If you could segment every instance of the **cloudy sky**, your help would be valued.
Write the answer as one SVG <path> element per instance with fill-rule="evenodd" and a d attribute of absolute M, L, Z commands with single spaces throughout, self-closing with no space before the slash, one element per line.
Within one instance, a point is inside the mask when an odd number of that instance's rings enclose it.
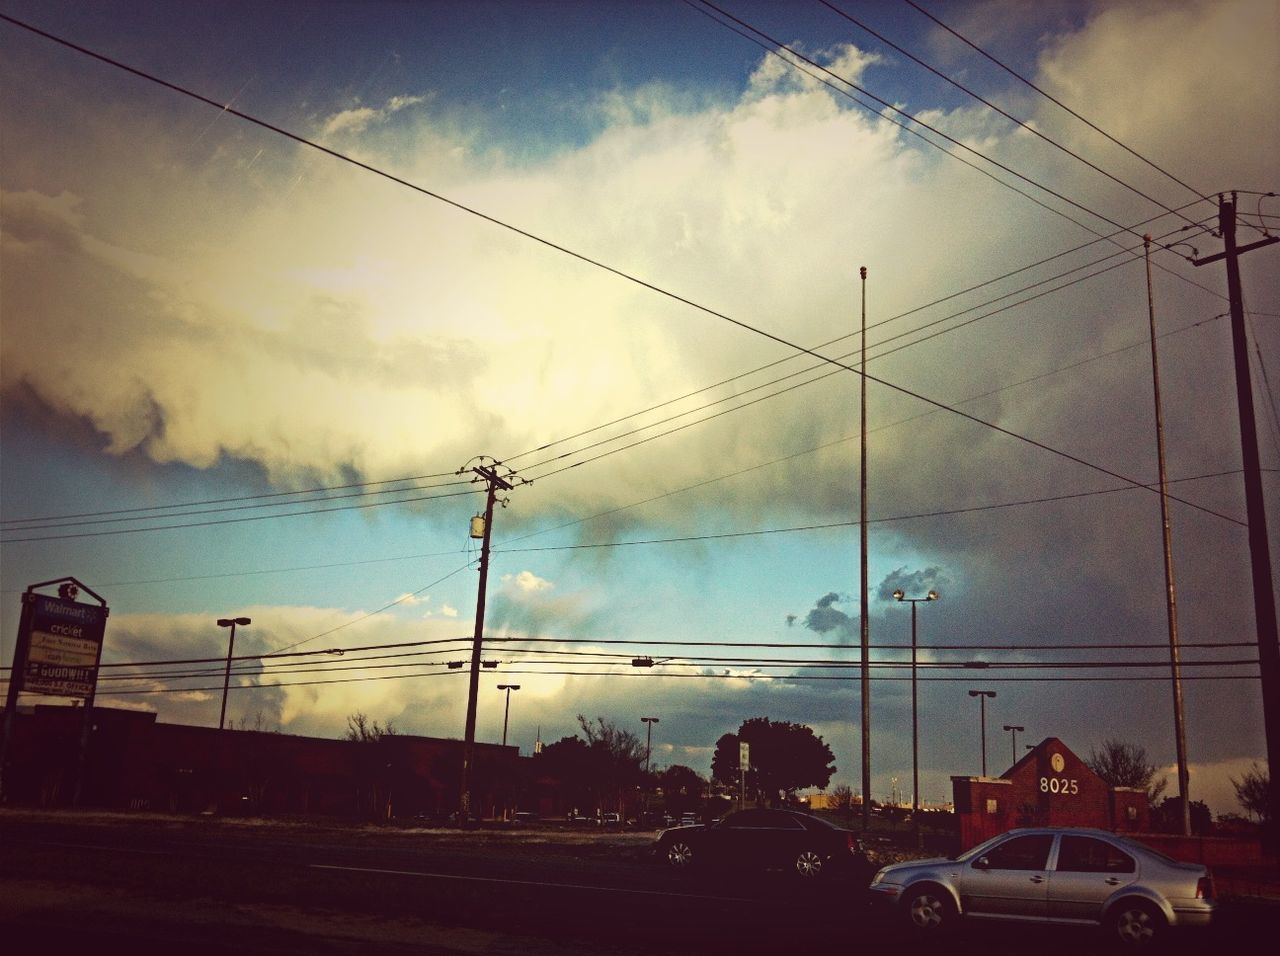
<path fill-rule="evenodd" d="M 161 720 L 216 726 L 222 689 L 218 666 L 155 666 L 227 653 L 218 617 L 248 615 L 236 652 L 345 651 L 244 663 L 228 716 L 301 734 L 339 736 L 355 710 L 415 734 L 462 737 L 470 652 L 480 555 L 468 521 L 485 503 L 470 468 L 494 459 L 515 484 L 494 525 L 479 739 L 502 736 L 502 682 L 513 683 L 510 740 L 525 750 L 574 732 L 578 713 L 634 728 L 656 715 L 653 761 L 707 772 L 716 739 L 755 715 L 810 724 L 835 750 L 838 782 L 860 789 L 858 353 L 865 291 L 873 792 L 910 791 L 909 611 L 891 592 L 941 595 L 919 609 L 922 798 L 947 798 L 950 776 L 979 771 L 979 713 L 967 689 L 995 689 L 987 717 L 991 771 L 1009 766 L 1008 723 L 1026 727 L 1017 747 L 1054 734 L 1082 756 L 1111 736 L 1142 745 L 1176 782 L 1158 494 L 1151 360 L 1142 235 L 1149 232 L 1164 409 L 1192 797 L 1235 810 L 1228 777 L 1265 755 L 1256 666 L 1218 663 L 1257 657 L 1224 270 L 1186 260 L 1218 252 L 1216 194 L 1237 189 L 1242 244 L 1280 225 L 1280 133 L 1280 9 L 1273 0 L 920 4 L 955 34 L 904 2 L 366 3 L 0 0 L 0 491 L 0 663 L 11 663 L 22 590 L 71 574 L 110 604 L 104 657 L 105 669 L 101 704 L 157 710 Z M 1273 555 L 1279 553 L 1280 252 L 1272 245 L 1241 260 Z"/>

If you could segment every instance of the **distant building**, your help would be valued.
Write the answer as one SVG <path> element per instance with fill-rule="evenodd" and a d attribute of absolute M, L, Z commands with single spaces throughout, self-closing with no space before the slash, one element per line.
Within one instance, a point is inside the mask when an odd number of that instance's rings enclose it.
<path fill-rule="evenodd" d="M 1057 738 L 1049 737 L 1033 748 L 999 778 L 952 776 L 954 803 L 962 850 L 1018 826 L 1071 826 L 1094 827 L 1115 831 L 1142 832 L 1149 829 L 1148 795 L 1141 789 L 1109 786 Z"/>

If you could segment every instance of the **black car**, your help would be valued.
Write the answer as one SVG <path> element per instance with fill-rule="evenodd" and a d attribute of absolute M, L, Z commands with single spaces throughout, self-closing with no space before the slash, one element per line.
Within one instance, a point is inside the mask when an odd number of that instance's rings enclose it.
<path fill-rule="evenodd" d="M 731 813 L 712 824 L 681 826 L 663 831 L 654 846 L 656 857 L 677 871 L 706 866 L 779 868 L 792 870 L 803 879 L 815 879 L 834 869 L 854 869 L 867 865 L 857 835 L 806 813 L 777 809 L 746 809 Z"/>

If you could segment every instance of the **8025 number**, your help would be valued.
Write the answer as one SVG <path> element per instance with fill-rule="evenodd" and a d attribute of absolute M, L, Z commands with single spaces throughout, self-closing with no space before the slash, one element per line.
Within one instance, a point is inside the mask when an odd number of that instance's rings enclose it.
<path fill-rule="evenodd" d="M 1040 788 L 1041 792 L 1057 794 L 1068 794 L 1073 795 L 1078 793 L 1078 781 L 1074 779 L 1041 776 L 1040 781 Z"/>

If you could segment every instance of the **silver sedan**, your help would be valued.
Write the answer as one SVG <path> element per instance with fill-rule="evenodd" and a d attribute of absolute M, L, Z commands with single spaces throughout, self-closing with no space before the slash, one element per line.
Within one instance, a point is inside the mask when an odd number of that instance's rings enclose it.
<path fill-rule="evenodd" d="M 954 858 L 900 863 L 884 867 L 874 877 L 870 887 L 872 898 L 893 907 L 915 931 L 926 936 L 940 933 L 961 917 L 1100 924 L 1120 943 L 1143 948 L 1173 927 L 1208 926 L 1215 910 L 1212 877 L 1203 865 L 1177 862 L 1136 841 L 1101 830 L 1049 827 L 1014 830 L 991 839 Z"/>

